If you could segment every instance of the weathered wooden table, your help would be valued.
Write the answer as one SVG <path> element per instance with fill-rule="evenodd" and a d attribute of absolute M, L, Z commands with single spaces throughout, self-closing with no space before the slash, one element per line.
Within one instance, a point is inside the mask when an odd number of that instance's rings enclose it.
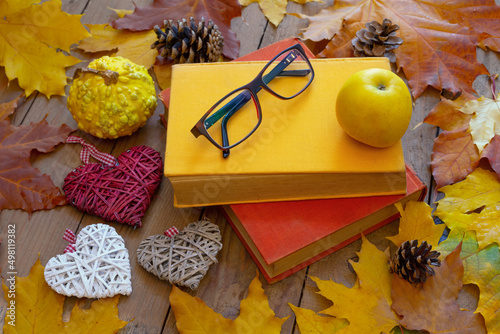
<path fill-rule="evenodd" d="M 169 181 L 164 178 L 157 195 L 143 220 L 144 226 L 137 230 L 115 223 L 111 224 L 124 239 L 131 255 L 133 292 L 129 297 L 122 296 L 119 306 L 119 316 L 126 321 L 134 318 L 120 333 L 176 333 L 175 319 L 168 300 L 172 285 L 148 273 L 137 264 L 135 252 L 140 242 L 148 236 L 161 233 L 167 228 L 174 225 L 180 229 L 203 216 L 208 217 L 219 226 L 223 237 L 223 247 L 218 256 L 219 263 L 212 266 L 197 291 L 189 293 L 202 299 L 212 308 L 225 317 L 234 319 L 239 314 L 239 303 L 246 295 L 249 284 L 256 274 L 256 266 L 231 228 L 216 208 L 177 209 L 173 207 L 173 192 Z M 50 210 L 35 212 L 31 215 L 19 210 L 4 210 L 0 215 L 0 239 L 6 240 L 8 224 L 16 224 L 16 269 L 19 276 L 27 276 L 39 253 L 43 265 L 52 257 L 62 252 L 68 243 L 61 238 L 66 228 L 76 231 L 87 225 L 102 222 L 99 218 L 84 214 L 69 205 Z M 361 248 L 359 241 L 344 248 L 274 285 L 268 284 L 260 277 L 271 307 L 279 317 L 291 316 L 283 326 L 282 333 L 298 333 L 293 314 L 287 303 L 318 311 L 327 308 L 331 304 L 317 293 L 317 288 L 307 275 L 334 280 L 350 286 L 354 283 L 355 275 L 348 269 L 347 262 Z M 439 101 L 439 92 L 430 90 L 415 101 L 414 112 L 410 126 L 403 140 L 406 160 L 430 189 L 426 200 L 432 204 L 438 194 L 433 187 L 430 171 L 430 160 L 433 142 L 438 132 L 437 128 L 425 124 L 413 129 Z M 243 9 L 242 17 L 232 19 L 232 27 L 241 43 L 240 56 L 285 38 L 298 35 L 307 22 L 287 15 L 277 29 L 267 21 L 256 3 Z M 13 125 L 27 124 L 40 121 L 45 117 L 50 124 L 59 125 L 65 123 L 76 129 L 76 124 L 66 107 L 66 97 L 54 97 L 48 100 L 40 94 L 34 93 L 19 107 L 13 118 Z M 160 121 L 159 115 L 164 113 L 164 106 L 160 103 L 154 115 L 143 128 L 131 136 L 117 140 L 93 140 L 97 147 L 116 156 L 129 147 L 142 144 L 150 146 L 163 153 L 165 148 L 165 129 Z M 35 156 L 32 163 L 43 172 L 49 174 L 57 186 L 61 187 L 67 173 L 81 164 L 79 159 L 80 145 L 59 145 L 53 153 Z M 97 1 L 83 0 L 63 0 L 63 10 L 73 14 L 84 13 L 83 23 L 107 23 L 116 18 L 116 14 L 107 8 L 133 9 L 132 1 L 104 0 Z M 382 250 L 390 245 L 385 236 L 397 234 L 398 220 L 366 237 Z M 478 50 L 478 59 L 485 64 L 491 73 L 500 73 L 500 62 L 497 54 Z M 15 82 L 5 89 L 6 78 L 2 68 L 0 74 L 0 102 L 5 102 L 20 94 Z M 323 4 L 307 4 L 303 6 L 290 2 L 287 11 L 312 14 L 331 4 L 330 0 Z M 474 308 L 477 290 L 465 287 L 460 301 Z M 490 96 L 487 76 L 482 76 L 473 85 L 479 93 Z M 7 272 L 7 245 L 4 241 L 0 246 L 0 262 L 2 271 Z M 0 316 L 2 327 L 6 308 L 6 301 L 0 298 Z M 134 0 L 138 6 L 149 4 L 151 0 Z M 74 67 L 68 70 L 68 76 L 73 75 Z M 75 298 L 71 298 L 69 304 L 75 303 Z"/>

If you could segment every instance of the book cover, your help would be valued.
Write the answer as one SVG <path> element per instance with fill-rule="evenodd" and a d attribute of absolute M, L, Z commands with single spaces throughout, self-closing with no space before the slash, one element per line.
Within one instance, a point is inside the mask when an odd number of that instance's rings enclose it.
<path fill-rule="evenodd" d="M 406 195 L 400 195 L 296 201 L 225 205 L 221 207 L 223 213 L 268 282 L 272 283 L 282 279 L 292 274 L 360 238 L 361 233 L 369 233 L 392 221 L 398 217 L 398 212 L 393 203 L 399 202 L 403 204 L 410 200 L 416 200 L 421 201 L 425 197 L 426 187 L 411 169 L 407 166 L 407 191 Z"/>
<path fill-rule="evenodd" d="M 290 100 L 281 100 L 264 91 L 259 93 L 259 99 L 263 110 L 262 123 L 255 133 L 244 142 L 231 150 L 231 155 L 225 160 L 222 153 L 203 137 L 195 138 L 190 131 L 199 118 L 221 97 L 228 92 L 249 82 L 265 65 L 267 61 L 243 61 L 224 63 L 174 65 L 172 71 L 172 84 L 170 95 L 164 175 L 168 177 L 174 189 L 176 206 L 180 207 L 305 199 L 400 194 L 405 192 L 405 168 L 401 142 L 388 148 L 374 148 L 356 141 L 348 136 L 340 127 L 335 117 L 335 96 L 346 79 L 359 70 L 376 67 L 390 69 L 389 61 L 384 58 L 347 58 L 343 59 L 310 59 L 315 71 L 315 79 L 309 88 L 300 95 Z"/>

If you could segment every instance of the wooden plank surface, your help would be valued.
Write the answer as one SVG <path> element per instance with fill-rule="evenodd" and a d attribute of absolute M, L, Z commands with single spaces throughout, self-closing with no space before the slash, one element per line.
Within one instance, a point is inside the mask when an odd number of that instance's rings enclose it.
<path fill-rule="evenodd" d="M 157 195 L 143 220 L 145 226 L 136 230 L 116 223 L 112 224 L 123 237 L 130 254 L 132 268 L 133 293 L 129 297 L 123 296 L 119 305 L 120 318 L 127 320 L 135 319 L 119 333 L 176 333 L 175 320 L 168 301 L 171 285 L 146 272 L 137 264 L 135 251 L 140 242 L 148 236 L 161 233 L 166 229 L 174 225 L 181 229 L 205 215 L 220 227 L 224 245 L 218 256 L 219 263 L 212 266 L 196 291 L 183 290 L 202 299 L 217 312 L 233 320 L 239 313 L 239 302 L 246 296 L 249 283 L 256 276 L 256 266 L 233 231 L 216 208 L 202 208 L 178 209 L 173 207 L 173 193 L 170 183 L 165 178 Z M 100 222 L 99 218 L 84 214 L 68 205 L 47 211 L 36 212 L 31 215 L 19 210 L 4 210 L 0 215 L 0 239 L 5 240 L 8 224 L 16 224 L 16 269 L 19 276 L 26 276 L 39 253 L 41 262 L 45 265 L 48 259 L 63 251 L 67 243 L 60 238 L 67 227 L 77 232 L 84 226 Z M 279 317 L 291 316 L 283 326 L 282 333 L 298 333 L 293 314 L 287 303 L 319 311 L 329 306 L 329 302 L 317 294 L 317 288 L 308 275 L 352 285 L 356 276 L 348 269 L 347 260 L 353 258 L 360 247 L 359 240 L 278 283 L 270 285 L 260 278 L 272 308 Z M 416 127 L 439 100 L 439 92 L 430 90 L 416 101 L 409 132 L 402 138 L 406 160 L 429 187 L 428 203 L 433 203 L 436 195 L 430 172 L 430 159 L 433 141 L 437 134 L 437 128 L 425 124 Z M 292 16 L 286 16 L 279 27 L 275 27 L 266 20 L 256 3 L 244 8 L 242 17 L 232 19 L 232 27 L 241 43 L 240 56 L 285 38 L 299 35 L 300 29 L 307 26 L 307 22 Z M 13 124 L 18 125 L 39 121 L 45 117 L 50 124 L 59 125 L 65 123 L 76 129 L 76 124 L 66 107 L 66 97 L 54 97 L 50 101 L 40 94 L 34 93 L 24 102 L 13 117 Z M 80 132 L 76 133 L 94 144 L 101 150 L 117 155 L 129 147 L 142 144 L 150 146 L 163 153 L 165 148 L 165 130 L 160 121 L 159 115 L 165 113 L 161 103 L 147 125 L 131 136 L 115 140 L 100 140 Z M 80 145 L 59 145 L 53 153 L 36 156 L 32 163 L 43 172 L 49 174 L 56 185 L 61 187 L 67 173 L 81 164 L 79 158 Z M 134 8 L 131 0 L 74 1 L 65 0 L 62 9 L 73 14 L 84 13 L 83 23 L 106 23 L 116 18 L 116 14 L 107 8 Z M 381 249 L 390 246 L 385 236 L 397 234 L 398 222 L 396 221 L 366 237 Z M 15 82 L 7 87 L 5 73 L 0 69 L 0 102 L 6 102 L 20 92 Z M 478 59 L 486 65 L 492 74 L 500 72 L 500 60 L 497 54 L 478 50 Z M 300 5 L 292 2 L 288 3 L 288 12 L 303 12 L 310 15 L 331 4 L 333 0 L 321 4 L 311 3 Z M 484 76 L 477 79 L 474 85 L 479 93 L 489 96 L 488 78 Z M 462 298 L 464 305 L 475 305 L 477 294 L 476 289 L 468 289 Z M 0 263 L 2 271 L 6 272 L 7 246 L 5 242 L 0 245 Z M 5 300 L 0 298 L 0 324 L 2 327 L 6 308 Z M 137 5 L 149 4 L 151 0 L 134 0 Z M 68 77 L 73 74 L 76 66 L 68 70 Z M 84 54 L 77 54 L 81 58 L 89 58 Z M 67 305 L 76 301 L 73 297 Z"/>

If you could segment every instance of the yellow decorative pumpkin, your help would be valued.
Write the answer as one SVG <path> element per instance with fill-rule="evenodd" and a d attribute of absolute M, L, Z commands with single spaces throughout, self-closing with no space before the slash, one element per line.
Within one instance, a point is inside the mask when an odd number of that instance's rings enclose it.
<path fill-rule="evenodd" d="M 157 106 L 157 101 L 154 83 L 146 68 L 136 64 L 125 58 L 104 56 L 91 62 L 88 67 L 76 70 L 67 101 L 67 106 L 77 123 L 79 129 L 100 138 L 107 138 L 112 139 L 131 134 L 144 125 L 149 117 L 153 114 Z"/>

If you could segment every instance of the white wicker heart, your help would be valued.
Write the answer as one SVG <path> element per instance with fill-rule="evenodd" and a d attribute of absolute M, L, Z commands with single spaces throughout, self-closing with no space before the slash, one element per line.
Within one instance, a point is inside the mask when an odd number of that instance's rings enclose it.
<path fill-rule="evenodd" d="M 129 295 L 132 291 L 131 278 L 131 270 L 128 251 L 125 247 L 124 240 L 113 227 L 103 224 L 94 224 L 84 227 L 78 234 L 75 246 L 76 252 L 57 255 L 49 260 L 45 268 L 44 274 L 47 284 L 58 293 L 68 296 L 95 298 L 111 297 L 117 294 Z"/>

